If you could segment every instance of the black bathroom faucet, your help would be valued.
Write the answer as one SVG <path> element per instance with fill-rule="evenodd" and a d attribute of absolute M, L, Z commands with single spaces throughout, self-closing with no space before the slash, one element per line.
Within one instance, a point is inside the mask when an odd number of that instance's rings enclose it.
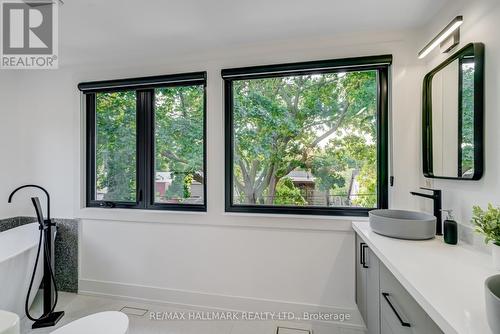
<path fill-rule="evenodd" d="M 430 199 L 434 200 L 433 201 L 434 211 L 434 215 L 436 218 L 436 235 L 442 235 L 442 199 L 442 192 L 441 190 L 433 189 L 422 187 L 420 187 L 420 189 L 425 190 L 432 191 L 432 194 L 428 194 L 415 192 L 410 192 L 411 195 L 418 196 Z"/>

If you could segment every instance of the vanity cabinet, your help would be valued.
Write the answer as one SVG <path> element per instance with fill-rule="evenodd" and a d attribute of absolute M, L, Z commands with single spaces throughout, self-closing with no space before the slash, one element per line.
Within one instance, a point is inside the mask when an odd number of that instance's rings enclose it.
<path fill-rule="evenodd" d="M 381 332 L 385 334 L 439 334 L 443 333 L 440 329 L 420 306 L 403 287 L 400 283 L 385 266 L 383 263 L 380 263 L 380 318 Z"/>
<path fill-rule="evenodd" d="M 379 260 L 376 256 L 362 240 L 356 235 L 356 301 L 361 314 L 365 322 L 369 334 L 380 334 L 380 305 L 379 282 L 380 277 L 379 272 L 380 265 Z"/>
<path fill-rule="evenodd" d="M 358 307 L 366 325 L 368 334 L 439 334 L 443 333 L 440 329 L 404 288 L 360 237 L 356 235 L 356 300 Z"/>

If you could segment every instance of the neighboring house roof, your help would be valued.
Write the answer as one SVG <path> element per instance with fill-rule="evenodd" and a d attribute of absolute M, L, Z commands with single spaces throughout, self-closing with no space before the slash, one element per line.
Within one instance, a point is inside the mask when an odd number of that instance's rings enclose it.
<path fill-rule="evenodd" d="M 315 179 L 316 179 L 312 174 L 311 172 L 302 170 L 295 170 L 286 175 L 295 183 L 315 183 Z"/>
<path fill-rule="evenodd" d="M 172 180 L 172 173 L 170 172 L 156 172 L 156 181 L 159 182 L 167 182 Z"/>
<path fill-rule="evenodd" d="M 155 182 L 158 183 L 171 183 L 173 179 L 173 177 L 172 177 L 174 173 L 172 172 L 156 172 L 156 177 Z M 194 180 L 192 183 L 193 185 L 196 184 L 202 184 Z"/>

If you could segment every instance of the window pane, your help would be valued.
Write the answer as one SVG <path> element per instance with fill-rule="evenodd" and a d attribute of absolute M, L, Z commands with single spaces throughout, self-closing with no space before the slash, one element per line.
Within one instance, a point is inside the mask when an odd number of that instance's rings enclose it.
<path fill-rule="evenodd" d="M 135 202 L 136 198 L 136 92 L 124 92 L 102 93 L 96 94 L 96 188 L 95 200 Z"/>
<path fill-rule="evenodd" d="M 204 204 L 204 129 L 204 86 L 185 86 L 159 89 L 155 89 L 155 202 L 160 203 L 189 204 Z"/>
<path fill-rule="evenodd" d="M 360 71 L 358 72 L 334 73 L 233 81 L 234 160 L 233 165 L 233 204 L 238 205 L 320 207 L 354 207 L 377 208 L 377 71 Z"/>

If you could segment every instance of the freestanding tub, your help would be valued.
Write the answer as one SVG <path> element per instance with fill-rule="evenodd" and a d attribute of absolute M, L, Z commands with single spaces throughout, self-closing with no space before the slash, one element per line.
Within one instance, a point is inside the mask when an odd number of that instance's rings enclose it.
<path fill-rule="evenodd" d="M 32 223 L 8 230 L 0 233 L 0 310 L 6 310 L 18 314 L 21 319 L 25 316 L 25 301 L 35 261 L 39 238 L 39 232 L 38 223 Z M 36 273 L 29 304 L 31 306 L 42 280 L 43 274 L 43 247 L 42 249 Z"/>

